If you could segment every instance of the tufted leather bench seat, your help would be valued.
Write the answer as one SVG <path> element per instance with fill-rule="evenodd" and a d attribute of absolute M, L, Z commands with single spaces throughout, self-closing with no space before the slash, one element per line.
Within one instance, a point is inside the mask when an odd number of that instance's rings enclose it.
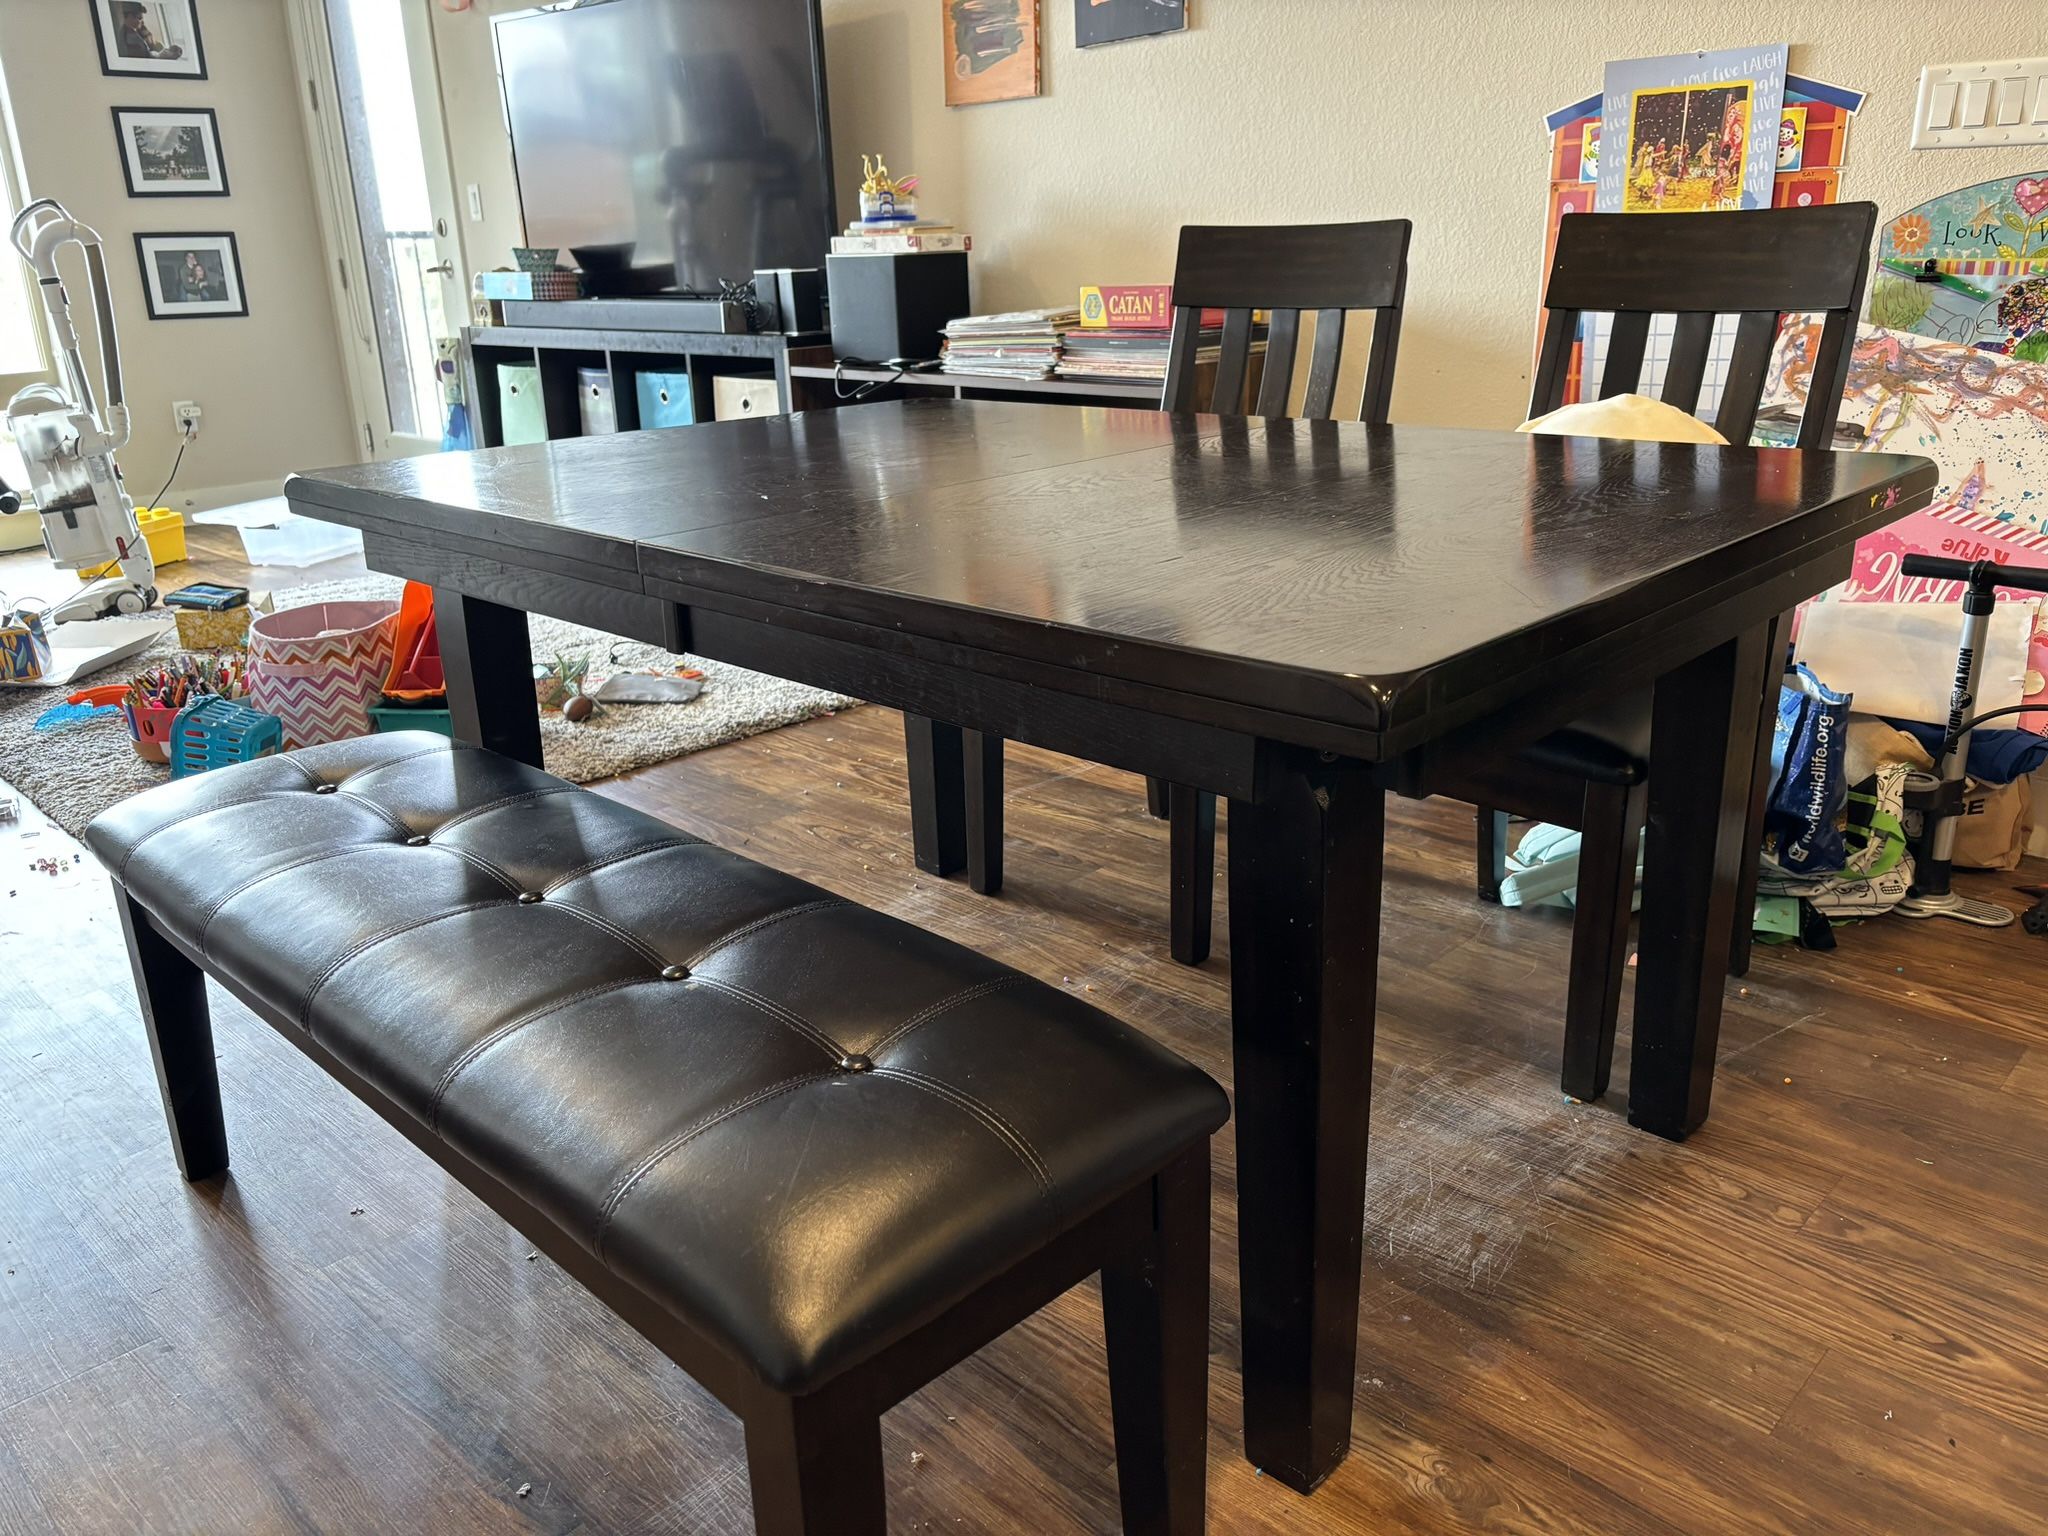
<path fill-rule="evenodd" d="M 938 937 L 758 865 L 506 757 L 409 732 L 340 742 L 180 780 L 117 805 L 91 824 L 85 840 L 114 875 L 179 1163 L 189 1179 L 217 1174 L 227 1161 L 201 973 L 210 974 L 433 1156 L 744 1417 L 761 1531 L 881 1531 L 879 1412 L 1089 1273 L 1103 1270 L 1122 1483 L 1130 1530 L 1199 1529 L 1206 1359 L 1207 1139 L 1227 1116 L 1223 1093 L 1200 1071 L 1085 1003 Z"/>

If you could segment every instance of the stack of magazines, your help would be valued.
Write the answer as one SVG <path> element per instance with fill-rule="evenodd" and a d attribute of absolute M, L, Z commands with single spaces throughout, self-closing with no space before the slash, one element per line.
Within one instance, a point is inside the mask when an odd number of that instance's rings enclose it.
<path fill-rule="evenodd" d="M 1079 323 L 1079 309 L 1069 306 L 960 318 L 947 324 L 941 362 L 944 373 L 1020 379 L 1042 379 L 1052 375 L 1060 362 L 1064 341 Z"/>

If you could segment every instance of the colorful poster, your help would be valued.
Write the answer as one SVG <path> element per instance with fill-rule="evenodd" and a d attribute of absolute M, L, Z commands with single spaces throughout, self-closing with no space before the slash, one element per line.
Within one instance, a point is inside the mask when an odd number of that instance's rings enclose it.
<path fill-rule="evenodd" d="M 1777 128 L 1784 106 L 1787 49 L 1783 43 L 1608 63 L 1603 84 L 1597 206 L 1601 211 L 1660 212 L 1770 207 L 1777 165 Z"/>
<path fill-rule="evenodd" d="M 2037 363 L 2048 362 L 2048 169 L 1952 191 L 1895 217 L 1882 228 L 1868 314 L 1873 323 Z"/>
<path fill-rule="evenodd" d="M 1038 0 L 944 0 L 942 13 L 947 72 L 945 98 L 949 107 L 1034 97 L 1041 94 L 1041 51 Z"/>
<path fill-rule="evenodd" d="M 1959 604 L 1961 584 L 1905 576 L 1900 564 L 1907 553 L 1930 553 L 1960 559 L 2048 566 L 2048 368 L 1915 334 L 1863 325 L 1853 349 L 1848 385 L 1838 412 L 1836 448 L 1921 454 L 1937 463 L 1941 478 L 1932 505 L 1858 542 L 1851 577 L 1824 600 Z M 1787 324 L 1779 339 L 1758 423 L 1758 440 L 1788 445 L 1806 406 L 1818 323 Z M 2025 697 L 2048 706 L 2048 631 L 2033 641 Z M 2018 723 L 2048 735 L 2048 712 L 2019 717 Z M 2000 600 L 2039 601 L 2039 594 L 2005 588 Z"/>
<path fill-rule="evenodd" d="M 1075 32 L 1077 46 L 1085 48 L 1118 41 L 1187 30 L 1189 0 L 1075 0 Z"/>

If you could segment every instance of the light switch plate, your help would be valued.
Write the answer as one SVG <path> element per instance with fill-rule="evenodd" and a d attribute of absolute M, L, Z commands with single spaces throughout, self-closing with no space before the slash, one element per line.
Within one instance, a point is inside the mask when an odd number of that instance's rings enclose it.
<path fill-rule="evenodd" d="M 1921 73 L 1911 142 L 1914 149 L 2037 145 L 2048 144 L 2048 58 L 1926 66 Z"/>

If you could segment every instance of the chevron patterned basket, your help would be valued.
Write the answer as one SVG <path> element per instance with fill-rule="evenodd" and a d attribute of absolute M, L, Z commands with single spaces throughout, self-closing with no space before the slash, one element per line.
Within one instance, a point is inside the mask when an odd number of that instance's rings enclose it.
<path fill-rule="evenodd" d="M 248 700 L 253 707 L 280 719 L 286 749 L 368 734 L 371 728 L 367 707 L 376 700 L 393 658 L 398 604 L 394 601 L 345 601 L 304 606 L 262 616 L 249 624 Z"/>

